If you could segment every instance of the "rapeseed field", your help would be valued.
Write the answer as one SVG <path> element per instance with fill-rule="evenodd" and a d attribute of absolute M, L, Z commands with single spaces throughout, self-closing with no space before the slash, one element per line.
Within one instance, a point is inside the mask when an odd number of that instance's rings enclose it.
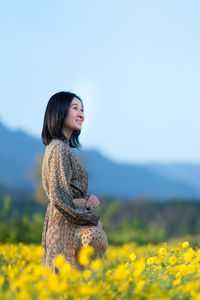
<path fill-rule="evenodd" d="M 79 255 L 80 270 L 71 268 L 62 255 L 57 255 L 54 262 L 59 269 L 59 274 L 54 274 L 49 268 L 45 268 L 41 265 L 40 261 L 43 250 L 40 245 L 19 243 L 18 244 L 0 243 L 0 299 L 7 300 L 7 299 L 18 300 L 39 299 L 43 300 L 58 299 L 73 299 L 77 300 L 88 299 L 142 299 L 163 299 L 185 300 L 190 299 L 200 300 L 200 249 L 193 249 L 187 241 L 174 244 L 163 243 L 158 245 L 149 244 L 144 246 L 139 246 L 135 243 L 124 244 L 122 247 L 109 245 L 105 256 L 101 259 L 91 259 L 94 249 L 90 246 L 82 248 Z"/>

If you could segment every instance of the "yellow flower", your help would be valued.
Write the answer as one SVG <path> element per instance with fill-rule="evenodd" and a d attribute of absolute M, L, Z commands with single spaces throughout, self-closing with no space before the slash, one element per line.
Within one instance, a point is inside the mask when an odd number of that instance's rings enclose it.
<path fill-rule="evenodd" d="M 1 274 L 0 276 L 0 289 L 3 285 L 5 280 L 3 276 Z"/>
<path fill-rule="evenodd" d="M 123 281 L 125 282 L 121 283 L 120 284 L 118 287 L 118 291 L 122 292 L 127 290 L 129 287 L 129 281 Z"/>
<path fill-rule="evenodd" d="M 136 259 L 136 255 L 133 251 L 129 256 L 129 258 L 132 260 L 130 261 L 134 261 Z"/>
<path fill-rule="evenodd" d="M 184 254 L 183 252 L 183 257 L 186 262 L 187 260 L 187 262 L 192 260 L 193 256 L 195 255 L 195 251 L 191 248 L 189 248 Z"/>
<path fill-rule="evenodd" d="M 145 280 L 140 281 L 138 282 L 134 291 L 135 295 L 136 294 L 140 293 L 145 284 Z"/>
<path fill-rule="evenodd" d="M 83 273 L 83 277 L 87 279 L 91 276 L 92 272 L 91 270 L 85 270 Z"/>
<path fill-rule="evenodd" d="M 162 246 L 159 250 L 159 254 L 163 255 L 167 254 L 167 249 L 163 247 Z"/>
<path fill-rule="evenodd" d="M 98 293 L 98 289 L 99 288 L 90 286 L 84 285 L 82 286 L 81 286 L 78 288 L 79 292 L 81 295 L 82 296 L 89 296 L 96 295 Z"/>
<path fill-rule="evenodd" d="M 176 279 L 180 279 L 182 275 L 181 276 L 181 272 L 177 272 L 175 275 Z"/>
<path fill-rule="evenodd" d="M 102 260 L 100 259 L 96 259 L 92 261 L 91 264 L 91 268 L 94 270 L 98 270 L 102 268 L 103 267 Z"/>
<path fill-rule="evenodd" d="M 179 279 L 177 279 L 173 281 L 173 285 L 177 285 L 181 283 L 181 280 Z"/>
<path fill-rule="evenodd" d="M 65 261 L 65 257 L 61 254 L 57 254 L 59 255 L 56 255 L 54 263 L 55 263 L 55 266 L 59 267 L 63 265 Z"/>
<path fill-rule="evenodd" d="M 187 274 L 190 274 L 195 272 L 199 267 L 197 265 L 193 264 L 189 264 L 188 266 L 187 264 Z"/>
<path fill-rule="evenodd" d="M 108 276 L 113 272 L 109 269 L 110 270 L 107 270 L 105 275 Z"/>
<path fill-rule="evenodd" d="M 69 277 L 70 275 L 70 278 L 72 274 L 71 270 L 71 266 L 69 262 L 67 261 L 66 261 L 62 264 L 64 265 L 61 265 L 60 275 L 62 276 Z"/>
<path fill-rule="evenodd" d="M 187 241 L 186 241 L 182 243 L 182 247 L 185 248 L 189 246 L 189 242 Z"/>
<path fill-rule="evenodd" d="M 94 248 L 92 246 L 88 245 L 89 246 L 83 247 L 85 246 L 81 247 L 79 254 L 78 252 L 78 260 L 80 264 L 80 265 L 85 266 L 87 266 L 89 263 L 90 262 L 89 257 L 90 256 L 94 253 Z"/>
<path fill-rule="evenodd" d="M 107 292 L 108 296 L 108 297 L 112 298 L 117 294 L 113 291 L 109 291 Z"/>
<path fill-rule="evenodd" d="M 145 261 L 142 259 L 141 259 L 135 264 L 134 269 L 135 267 L 134 276 L 137 277 L 142 273 L 145 268 Z"/>
<path fill-rule="evenodd" d="M 51 273 L 53 274 L 50 274 L 47 281 L 47 285 L 51 293 L 55 294 L 63 292 L 67 289 L 68 286 L 66 281 L 60 281 L 57 275 L 58 274 Z"/>
<path fill-rule="evenodd" d="M 117 278 L 122 278 L 120 279 L 128 277 L 130 274 L 130 270 L 128 268 L 127 264 L 121 263 L 122 264 L 118 264 L 115 270 L 115 273 Z"/>
<path fill-rule="evenodd" d="M 157 261 L 157 257 L 155 256 L 153 257 L 149 257 L 147 260 L 147 264 L 151 265 L 155 263 Z"/>
<path fill-rule="evenodd" d="M 174 255 L 170 257 L 169 260 L 170 264 L 172 264 L 172 265 L 176 263 L 177 261 L 177 259 Z"/>
<path fill-rule="evenodd" d="M 44 254 L 45 251 L 43 250 L 45 249 L 40 246 L 39 246 L 35 249 L 35 253 L 33 253 L 37 256 L 40 256 Z"/>

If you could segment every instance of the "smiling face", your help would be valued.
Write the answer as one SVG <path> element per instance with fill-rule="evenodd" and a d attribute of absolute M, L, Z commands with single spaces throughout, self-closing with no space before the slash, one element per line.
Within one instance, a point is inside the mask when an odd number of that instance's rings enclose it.
<path fill-rule="evenodd" d="M 63 130 L 63 134 L 69 139 L 71 135 L 74 130 L 81 130 L 82 128 L 82 124 L 85 118 L 84 115 L 84 110 L 81 102 L 78 98 L 74 97 L 70 105 L 68 113 L 64 120 Z"/>

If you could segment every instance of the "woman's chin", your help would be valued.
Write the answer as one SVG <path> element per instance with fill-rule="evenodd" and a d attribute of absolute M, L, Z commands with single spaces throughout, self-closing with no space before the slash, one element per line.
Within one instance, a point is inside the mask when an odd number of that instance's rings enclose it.
<path fill-rule="evenodd" d="M 82 127 L 80 126 L 76 126 L 74 130 L 82 130 Z"/>

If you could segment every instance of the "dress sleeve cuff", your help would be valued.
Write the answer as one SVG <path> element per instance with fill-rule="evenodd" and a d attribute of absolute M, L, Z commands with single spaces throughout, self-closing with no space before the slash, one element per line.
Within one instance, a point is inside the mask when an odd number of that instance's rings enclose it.
<path fill-rule="evenodd" d="M 98 216 L 94 214 L 93 213 L 91 220 L 92 223 L 96 226 L 97 225 L 100 218 L 100 216 Z"/>

